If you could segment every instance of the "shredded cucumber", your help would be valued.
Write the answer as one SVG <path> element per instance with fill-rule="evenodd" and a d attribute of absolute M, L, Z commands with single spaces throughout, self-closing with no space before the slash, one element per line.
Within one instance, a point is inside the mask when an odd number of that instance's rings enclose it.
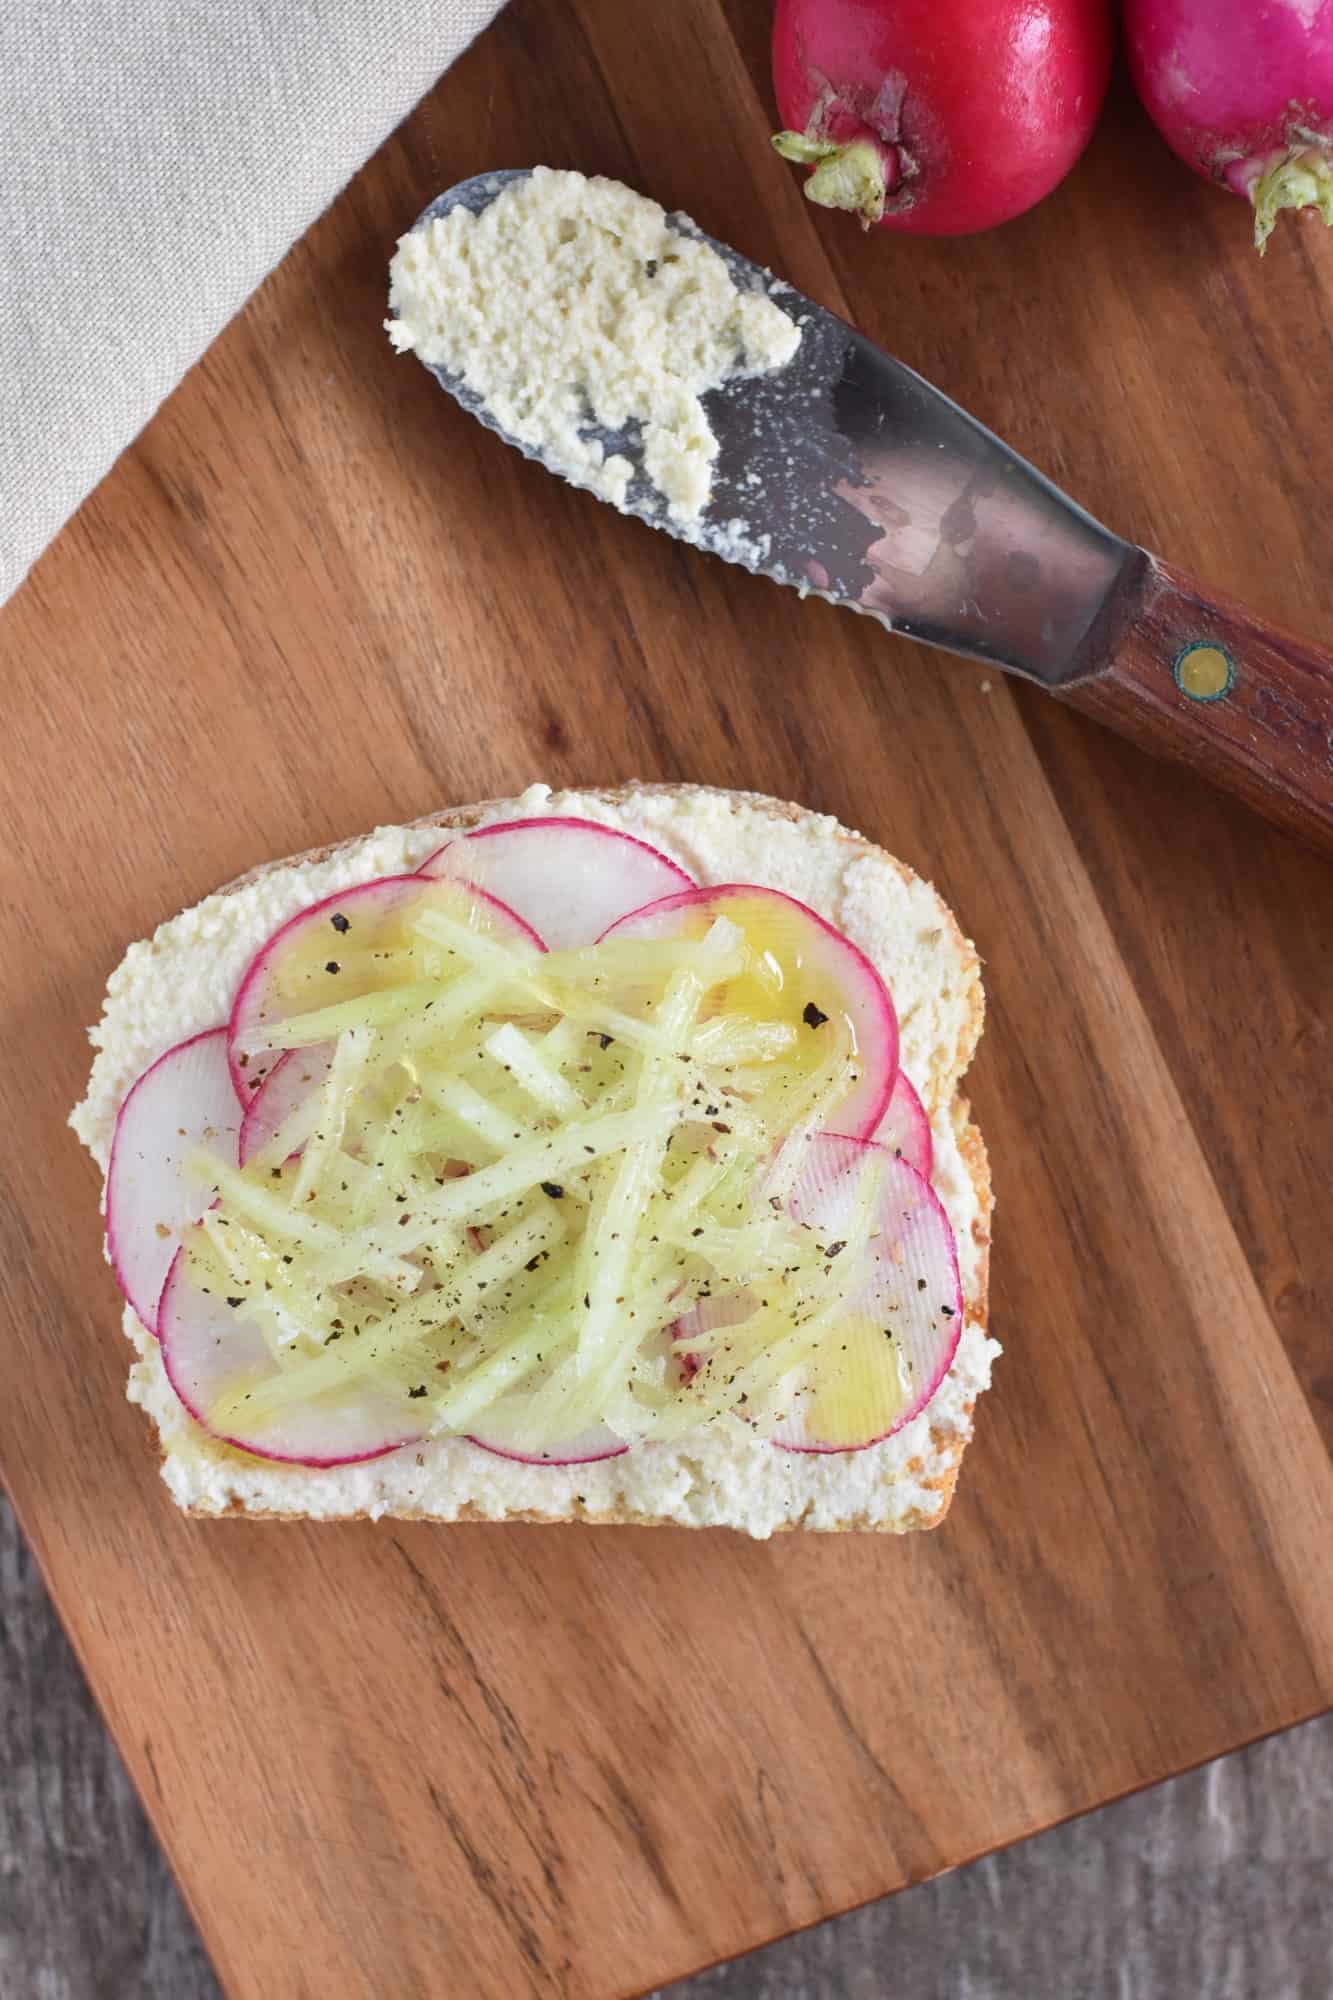
<path fill-rule="evenodd" d="M 592 947 L 548 953 L 541 961 L 541 975 L 544 983 L 560 982 L 617 993 L 650 981 L 660 988 L 671 974 L 681 970 L 708 971 L 713 979 L 732 976 L 742 963 L 741 937 L 737 931 L 733 949 L 723 961 L 707 937 L 698 941 L 686 938 L 657 940 L 611 937 Z"/>
<path fill-rule="evenodd" d="M 347 1029 L 338 1038 L 327 1078 L 320 1092 L 314 1126 L 304 1145 L 292 1194 L 292 1204 L 304 1204 L 319 1184 L 323 1170 L 342 1147 L 349 1108 L 361 1084 L 374 1043 L 374 1030 L 364 1025 Z"/>
<path fill-rule="evenodd" d="M 419 1014 L 439 997 L 435 982 L 421 981 L 379 993 L 338 1002 L 265 1026 L 250 1038 L 250 1049 L 285 1049 L 317 1046 L 351 1029 L 384 1027 Z"/>
<path fill-rule="evenodd" d="M 787 1101 L 780 1104 L 761 1100 L 772 1122 L 784 1128 L 784 1136 L 775 1161 L 764 1182 L 771 1199 L 783 1201 L 791 1192 L 801 1168 L 810 1136 L 822 1127 L 833 1107 L 844 1097 L 854 1077 L 854 1059 L 845 1045 L 836 1045 L 831 1055 L 805 1082 L 789 1092 Z M 780 1083 L 774 1087 L 779 1094 L 784 1086 Z"/>
<path fill-rule="evenodd" d="M 489 1354 L 463 1375 L 458 1385 L 435 1398 L 435 1412 L 442 1429 L 459 1432 L 500 1401 L 504 1393 L 544 1363 L 546 1356 L 568 1341 L 570 1331 L 568 1320 L 534 1313 L 521 1320 Z"/>
<path fill-rule="evenodd" d="M 353 995 L 253 1028 L 253 1051 L 310 1049 L 311 1088 L 240 1170 L 201 1154 L 197 1168 L 219 1199 L 190 1235 L 187 1268 L 193 1284 L 227 1291 L 229 1306 L 260 1331 L 270 1366 L 229 1383 L 216 1408 L 220 1427 L 370 1390 L 416 1397 L 434 1435 L 480 1426 L 535 1456 L 603 1425 L 622 1441 L 671 1440 L 741 1407 L 772 1409 L 791 1383 L 803 1395 L 828 1332 L 852 1315 L 872 1247 L 878 1190 L 869 1176 L 858 1186 L 837 1264 L 785 1208 L 812 1134 L 855 1081 L 856 1053 L 829 1017 L 819 1043 L 783 1012 L 784 964 L 728 918 L 715 920 L 704 938 L 620 939 L 551 955 L 472 916 L 464 890 L 455 904 L 410 906 L 386 948 L 341 957 Z M 851 1362 L 822 1389 L 829 1424 L 852 1429 L 860 1380 Z M 887 1406 L 898 1392 L 880 1351 L 874 1394 Z M 721 1324 L 695 1320 L 684 1367 L 679 1325 L 701 1305 Z M 322 999 L 329 985 L 292 982 L 287 990 Z"/>
<path fill-rule="evenodd" d="M 519 1088 L 543 1111 L 552 1112 L 561 1118 L 575 1117 L 586 1110 L 585 1100 L 556 1066 L 549 1065 L 543 1054 L 513 1022 L 505 1022 L 495 1029 L 484 1044 L 486 1052 L 504 1071 L 512 1075 Z"/>
<path fill-rule="evenodd" d="M 619 1343 L 632 1349 L 638 1343 L 619 1315 L 628 1287 L 644 1210 L 660 1179 L 660 1163 L 669 1129 L 660 1120 L 656 1129 L 629 1140 L 608 1184 L 605 1200 L 595 1206 L 584 1240 L 582 1258 L 588 1304 L 577 1347 L 580 1371 L 588 1375 L 607 1363 L 619 1327 Z M 710 983 L 707 973 L 684 969 L 671 973 L 658 1015 L 658 1027 L 668 1044 L 665 1052 L 644 1057 L 636 1092 L 636 1111 L 651 1117 L 679 1091 L 678 1071 L 672 1061 L 683 1049 Z M 720 967 L 725 962 L 726 940 L 715 954 Z"/>

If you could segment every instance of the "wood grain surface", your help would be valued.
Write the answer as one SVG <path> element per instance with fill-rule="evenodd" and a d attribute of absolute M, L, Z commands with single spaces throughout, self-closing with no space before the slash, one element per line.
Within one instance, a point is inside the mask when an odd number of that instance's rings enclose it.
<path fill-rule="evenodd" d="M 1231 2000 L 1327 2000 L 1333 1989 L 1333 1716 L 1325 1716 L 1124 1799 L 1047 1833 L 658 1991 L 664 2000 L 885 2000 L 885 1966 L 893 1966 L 894 1992 L 922 2000 L 1070 2000 L 1069 1967 L 1081 1967 L 1082 1992 Z M 219 2000 L 220 1991 L 118 1756 L 98 1715 L 4 1498 L 0 1495 L 0 1993 L 13 2000 Z"/>
<path fill-rule="evenodd" d="M 470 421 L 380 334 L 387 255 L 429 193 L 485 166 L 552 161 L 627 178 L 783 272 L 939 383 L 1112 523 L 1298 630 L 1333 631 L 1328 408 L 1333 242 L 1293 229 L 1259 266 L 1240 209 L 1179 171 L 1122 95 L 1076 175 L 1034 215 L 986 239 L 936 244 L 862 235 L 810 209 L 768 150 L 764 4 L 516 1 L 284 264 L 183 385 L 0 619 L 6 759 L 0 826 L 9 945 L 0 964 L 7 1144 L 0 1156 L 6 1379 L 0 1445 L 7 1481 L 77 1648 L 233 1998 L 630 1993 L 950 1865 L 1324 1707 L 1333 1680 L 1330 1001 L 1333 991 L 1333 871 L 1234 804 L 1047 701 L 698 555 L 557 484 Z M 764 790 L 836 812 L 934 877 L 981 945 L 993 1005 L 973 1092 L 997 1165 L 996 1327 L 1007 1349 L 946 1528 L 902 1541 L 527 1528 L 190 1524 L 173 1514 L 122 1388 L 126 1357 L 98 1238 L 95 1175 L 61 1123 L 86 1074 L 82 1030 L 126 941 L 251 863 L 451 802 L 512 791 L 537 774 L 556 782 L 686 778 Z"/>
<path fill-rule="evenodd" d="M 1333 853 L 1333 652 L 1260 620 L 1224 593 L 1165 563 L 1139 555 L 1143 574 L 1133 582 L 1133 618 L 1099 672 L 1060 691 L 1068 704 L 1122 732 L 1154 754 L 1183 763 L 1327 854 Z"/>

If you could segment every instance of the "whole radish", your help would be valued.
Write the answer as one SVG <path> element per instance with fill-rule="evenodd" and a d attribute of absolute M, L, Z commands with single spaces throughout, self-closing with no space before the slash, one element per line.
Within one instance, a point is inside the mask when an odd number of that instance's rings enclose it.
<path fill-rule="evenodd" d="M 864 224 L 934 235 L 961 234 L 992 227 L 1029 209 L 1064 179 L 1091 137 L 1108 81 L 1112 40 L 1109 0 L 778 0 L 773 26 L 773 73 L 779 112 L 786 127 L 772 142 L 783 157 L 812 166 L 805 193 L 819 205 L 856 211 Z"/>
<path fill-rule="evenodd" d="M 1144 105 L 1173 150 L 1197 172 L 1250 201 L 1255 211 L 1255 242 L 1262 254 L 1280 209 L 1313 209 L 1333 226 L 1333 0 L 1125 0 L 1124 21 L 1131 72 Z"/>

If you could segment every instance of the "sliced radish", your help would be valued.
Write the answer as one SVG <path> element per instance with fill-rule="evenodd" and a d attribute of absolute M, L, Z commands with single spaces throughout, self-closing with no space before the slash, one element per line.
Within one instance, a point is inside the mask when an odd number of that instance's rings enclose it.
<path fill-rule="evenodd" d="M 253 1156 L 267 1146 L 299 1108 L 317 1094 L 328 1075 L 331 1060 L 329 1044 L 314 1048 L 290 1050 L 273 1063 L 259 1088 L 246 1104 L 239 1135 L 239 1164 L 244 1167 Z"/>
<path fill-rule="evenodd" d="M 501 1396 L 468 1425 L 468 1441 L 497 1456 L 526 1464 L 573 1465 L 621 1455 L 631 1447 L 587 1407 L 587 1400 L 570 1381 L 571 1362 L 554 1365 L 547 1363 L 528 1375 L 521 1391 Z M 565 1384 L 563 1399 L 552 1404 L 552 1391 Z M 547 1406 L 537 1415 L 544 1395 Z"/>
<path fill-rule="evenodd" d="M 221 1296 L 203 1291 L 190 1274 L 184 1247 L 172 1262 L 161 1297 L 159 1331 L 164 1365 L 173 1389 L 192 1418 L 219 1440 L 258 1457 L 320 1468 L 368 1460 L 422 1440 L 428 1424 L 405 1393 L 390 1392 L 365 1380 L 293 1402 L 259 1420 L 247 1423 L 244 1404 L 227 1416 L 218 1415 L 221 1406 L 241 1389 L 269 1383 L 279 1371 L 260 1329 Z"/>
<path fill-rule="evenodd" d="M 204 1031 L 164 1053 L 134 1084 L 122 1104 L 114 1134 L 106 1188 L 106 1233 L 110 1260 L 123 1293 L 146 1328 L 156 1333 L 159 1299 L 183 1230 L 198 1219 L 214 1198 L 209 1187 L 191 1176 L 186 1163 L 197 1149 L 212 1150 L 231 1166 L 237 1162 L 240 1117 L 228 1070 L 226 1028 Z"/>
<path fill-rule="evenodd" d="M 631 1447 L 602 1424 L 593 1425 L 579 1434 L 539 1452 L 518 1449 L 507 1437 L 508 1426 L 502 1422 L 498 1409 L 485 1427 L 468 1432 L 469 1441 L 496 1456 L 520 1463 L 549 1466 L 575 1465 L 623 1455 Z"/>
<path fill-rule="evenodd" d="M 919 1096 L 901 1068 L 895 1079 L 893 1091 L 884 1115 L 872 1136 L 875 1141 L 903 1159 L 928 1180 L 933 1170 L 933 1140 L 929 1120 Z"/>
<path fill-rule="evenodd" d="M 414 945 L 410 925 L 421 911 L 436 909 L 448 916 L 463 917 L 469 929 L 511 944 L 520 941 L 536 952 L 546 949 L 542 939 L 525 921 L 492 896 L 470 884 L 405 875 L 371 881 L 326 898 L 298 913 L 261 947 L 243 977 L 228 1025 L 228 1058 L 237 1098 L 246 1105 L 276 1061 L 276 1051 L 264 1042 L 264 1030 L 291 1017 L 417 982 L 429 976 L 430 949 Z"/>
<path fill-rule="evenodd" d="M 453 839 L 423 864 L 422 875 L 465 880 L 493 895 L 536 928 L 550 950 L 576 949 L 594 943 L 617 919 L 644 905 L 693 887 L 692 877 L 658 850 L 624 832 L 581 818 L 546 816 L 485 827 Z"/>
<path fill-rule="evenodd" d="M 893 1434 L 927 1406 L 948 1371 L 961 1334 L 964 1306 L 954 1235 L 945 1210 L 928 1181 L 902 1159 L 873 1144 L 824 1134 L 811 1142 L 808 1162 L 795 1184 L 789 1206 L 795 1220 L 831 1250 L 844 1240 L 857 1207 L 862 1175 L 868 1167 L 882 1171 L 866 1281 L 808 1363 L 778 1385 L 756 1416 L 757 1426 L 776 1443 L 793 1450 L 822 1452 L 860 1449 Z M 829 1256 L 835 1274 L 838 1254 L 855 1255 L 851 1246 Z"/>
<path fill-rule="evenodd" d="M 823 1128 L 863 1139 L 874 1131 L 889 1105 L 898 1062 L 898 1025 L 892 1001 L 878 970 L 856 946 L 800 901 L 770 888 L 741 883 L 686 891 L 631 913 L 609 928 L 608 938 L 703 937 L 720 916 L 740 927 L 747 947 L 747 968 L 720 991 L 719 1010 L 784 1024 L 795 1032 L 797 1051 L 812 1070 L 822 1062 L 830 1041 L 824 1029 L 831 1020 L 844 1025 L 856 1062 L 855 1078 L 844 1096 L 826 1113 Z"/>

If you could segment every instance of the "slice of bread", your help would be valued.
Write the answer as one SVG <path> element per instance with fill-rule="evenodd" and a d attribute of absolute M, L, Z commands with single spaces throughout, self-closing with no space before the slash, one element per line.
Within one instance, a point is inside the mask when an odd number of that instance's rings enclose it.
<path fill-rule="evenodd" d="M 263 867 L 239 879 L 132 947 L 109 983 L 88 1092 L 70 1121 L 105 1172 L 117 1110 L 134 1078 L 170 1045 L 226 1019 L 241 973 L 256 948 L 282 921 L 311 902 L 361 881 L 418 867 L 451 830 L 538 814 L 569 814 L 622 827 L 665 851 L 703 883 L 750 880 L 796 895 L 845 932 L 879 966 L 898 1006 L 902 1063 L 930 1112 L 936 1150 L 935 1186 L 955 1226 L 966 1307 L 964 1330 L 948 1376 L 925 1411 L 884 1443 L 851 1453 L 797 1454 L 774 1448 L 731 1419 L 721 1419 L 675 1445 L 642 1445 L 622 1457 L 568 1467 L 517 1464 L 450 1437 L 365 1463 L 317 1470 L 260 1460 L 212 1441 L 186 1414 L 167 1382 L 155 1341 L 127 1307 L 123 1326 L 136 1351 L 128 1392 L 155 1425 L 164 1478 L 179 1506 L 194 1514 L 292 1518 L 395 1517 L 731 1526 L 760 1537 L 790 1528 L 902 1531 L 936 1525 L 949 1506 L 978 1395 L 987 1385 L 998 1346 L 986 1333 L 991 1197 L 987 1152 L 958 1087 L 980 1035 L 984 1006 L 977 955 L 938 894 L 907 867 L 829 818 L 762 797 L 696 787 L 634 785 L 615 790 L 556 793 L 535 785 L 517 799 L 462 808 Z"/>

